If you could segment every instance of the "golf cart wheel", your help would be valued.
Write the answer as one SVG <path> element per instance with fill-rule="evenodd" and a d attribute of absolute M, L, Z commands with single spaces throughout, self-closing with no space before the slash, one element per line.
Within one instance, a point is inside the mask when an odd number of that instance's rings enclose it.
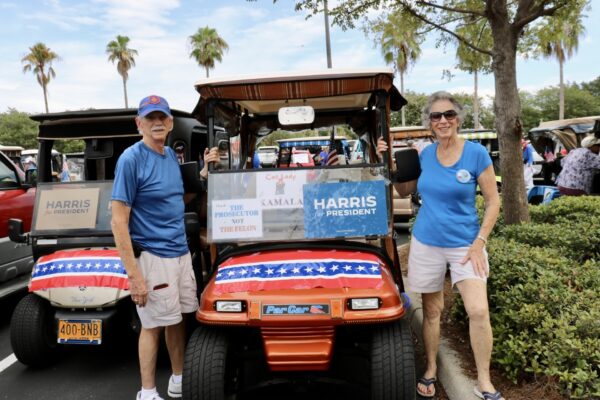
<path fill-rule="evenodd" d="M 235 384 L 230 380 L 231 372 L 235 372 L 231 359 L 228 355 L 230 348 L 229 340 L 222 330 L 210 327 L 200 326 L 195 331 L 188 343 L 185 355 L 183 375 L 183 400 L 225 400 Z"/>
<path fill-rule="evenodd" d="M 41 367 L 50 364 L 54 360 L 56 353 L 56 334 L 53 328 L 54 327 L 51 309 L 49 303 L 45 300 L 34 294 L 27 294 L 17 305 L 14 311 L 11 319 L 10 332 L 11 346 L 15 355 L 20 362 L 26 365 L 34 367 Z"/>
<path fill-rule="evenodd" d="M 415 370 L 414 347 L 409 323 L 406 318 L 395 322 L 377 327 L 373 333 L 371 346 L 371 400 L 414 400 L 416 395 L 415 390 Z"/>

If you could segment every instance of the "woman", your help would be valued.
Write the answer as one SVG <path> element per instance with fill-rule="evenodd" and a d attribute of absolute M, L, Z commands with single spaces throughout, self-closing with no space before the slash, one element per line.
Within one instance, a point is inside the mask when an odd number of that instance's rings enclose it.
<path fill-rule="evenodd" d="M 558 176 L 556 182 L 558 188 L 561 194 L 574 196 L 587 195 L 591 194 L 593 190 L 594 175 L 600 168 L 600 138 L 597 138 L 593 135 L 589 135 L 581 141 L 581 148 L 577 148 L 571 151 L 566 157 L 562 159 L 562 170 Z"/>
<path fill-rule="evenodd" d="M 423 201 L 413 228 L 409 257 L 408 274 L 408 288 L 414 292 L 421 293 L 424 314 L 423 327 L 423 339 L 427 362 L 426 371 L 417 384 L 417 393 L 423 397 L 434 397 L 437 371 L 436 359 L 440 340 L 440 319 L 444 304 L 443 289 L 447 265 L 449 263 L 453 288 L 459 291 L 469 317 L 470 338 L 478 373 L 478 382 L 474 390 L 476 395 L 485 400 L 501 400 L 502 396 L 491 383 L 489 371 L 493 340 L 487 298 L 486 281 L 489 271 L 487 255 L 485 245 L 499 213 L 499 201 L 492 161 L 486 149 L 481 145 L 459 138 L 458 133 L 464 115 L 462 106 L 447 92 L 436 92 L 430 96 L 423 113 L 424 125 L 429 127 L 436 137 L 437 142 L 425 148 L 420 154 L 422 173 L 417 181 L 397 185 L 397 190 L 404 196 L 418 189 Z M 485 212 L 482 225 L 479 225 L 475 204 L 476 186 L 480 186 L 485 202 Z M 378 150 L 388 150 L 382 148 L 378 142 Z"/>

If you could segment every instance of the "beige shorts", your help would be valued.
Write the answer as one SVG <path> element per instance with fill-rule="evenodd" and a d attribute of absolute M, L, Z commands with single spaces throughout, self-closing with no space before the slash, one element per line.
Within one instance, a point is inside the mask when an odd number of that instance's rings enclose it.
<path fill-rule="evenodd" d="M 411 240 L 408 264 L 408 280 L 407 285 L 409 290 L 416 293 L 435 293 L 443 290 L 445 276 L 448 263 L 450 266 L 451 282 L 454 289 L 457 282 L 469 279 L 475 279 L 487 282 L 487 278 L 482 278 L 475 273 L 471 262 L 469 261 L 464 264 L 459 263 L 467 253 L 470 247 L 446 248 L 427 245 L 420 242 L 413 235 Z M 484 253 L 489 270 L 488 254 L 484 248 Z"/>
<path fill-rule="evenodd" d="M 182 313 L 196 312 L 198 306 L 197 289 L 195 276 L 193 271 L 190 253 L 174 258 L 163 258 L 152 254 L 144 250 L 136 261 L 145 279 L 148 291 L 148 300 L 144 307 L 136 307 L 143 328 L 148 329 L 173 325 L 182 321 Z"/>

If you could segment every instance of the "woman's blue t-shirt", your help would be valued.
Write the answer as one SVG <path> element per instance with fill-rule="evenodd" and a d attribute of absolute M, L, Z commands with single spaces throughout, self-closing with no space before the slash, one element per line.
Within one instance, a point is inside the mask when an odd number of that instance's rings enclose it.
<path fill-rule="evenodd" d="M 418 213 L 413 229 L 413 234 L 421 242 L 425 244 L 439 247 L 452 248 L 470 246 L 477 236 L 479 229 L 479 223 L 475 203 L 477 180 L 479 176 L 492 162 L 487 150 L 480 144 L 466 141 L 460 158 L 454 165 L 447 167 L 440 164 L 436 154 L 439 142 L 427 147 L 421 152 L 420 159 L 422 171 L 417 184 L 417 188 L 422 200 L 422 205 Z"/>
<path fill-rule="evenodd" d="M 182 256 L 188 252 L 188 247 L 186 241 L 184 219 L 183 183 L 179 166 L 175 152 L 170 147 L 165 147 L 165 154 L 159 154 L 140 141 L 125 150 L 119 158 L 116 167 L 112 193 L 112 200 L 118 200 L 127 204 L 131 209 L 129 226 L 131 238 L 146 251 L 161 257 L 170 258 Z"/>

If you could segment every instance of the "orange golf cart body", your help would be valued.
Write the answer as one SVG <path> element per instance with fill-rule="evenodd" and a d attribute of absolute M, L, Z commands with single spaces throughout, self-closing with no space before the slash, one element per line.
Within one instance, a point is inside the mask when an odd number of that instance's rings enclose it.
<path fill-rule="evenodd" d="M 374 150 L 379 136 L 389 141 L 389 112 L 404 105 L 405 101 L 392 83 L 393 72 L 384 70 L 342 71 L 229 79 L 208 79 L 195 84 L 201 98 L 193 114 L 208 127 L 209 143 L 217 143 L 223 138 L 212 134 L 215 126 L 224 127 L 230 140 L 240 141 L 239 154 L 230 157 L 229 169 L 209 171 L 207 198 L 207 234 L 210 245 L 210 261 L 196 317 L 201 324 L 188 343 L 184 372 L 184 399 L 217 399 L 273 383 L 273 374 L 280 380 L 300 372 L 322 374 L 339 368 L 336 353 L 359 348 L 371 374 L 362 387 L 371 398 L 414 398 L 414 360 L 410 328 L 406 318 L 411 301 L 404 293 L 392 230 L 390 154 L 379 158 Z M 345 161 L 339 165 L 290 168 L 268 168 L 252 169 L 251 156 L 259 145 L 275 144 L 279 138 L 304 136 L 308 130 L 315 135 L 335 136 L 349 133 L 363 142 L 366 148 L 364 161 L 358 164 Z M 209 376 L 204 372 L 208 369 L 214 372 Z"/>

